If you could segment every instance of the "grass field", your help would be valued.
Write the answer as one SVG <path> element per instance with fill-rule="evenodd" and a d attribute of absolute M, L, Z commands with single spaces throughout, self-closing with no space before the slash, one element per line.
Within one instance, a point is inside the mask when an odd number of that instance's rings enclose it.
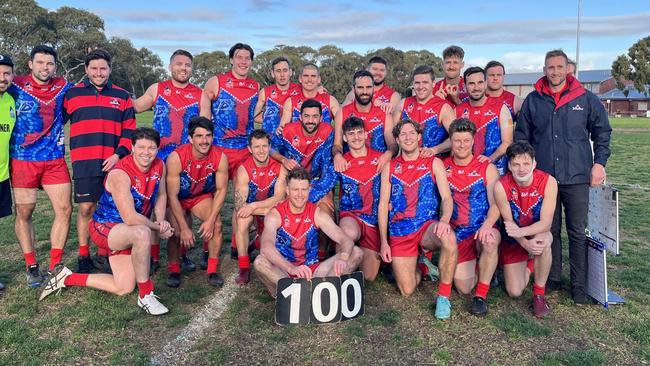
<path fill-rule="evenodd" d="M 471 299 L 452 294 L 453 316 L 451 321 L 437 322 L 431 314 L 436 285 L 427 281 L 411 298 L 402 299 L 395 288 L 381 279 L 367 285 L 365 315 L 359 319 L 334 325 L 295 327 L 278 327 L 273 320 L 274 303 L 255 277 L 251 285 L 240 288 L 222 316 L 209 324 L 204 336 L 183 356 L 181 364 L 346 364 L 361 365 L 374 364 L 553 365 L 648 364 L 650 360 L 650 284 L 650 174 L 646 157 L 650 155 L 650 131 L 647 120 L 612 120 L 614 128 L 611 158 L 607 166 L 609 182 L 620 187 L 621 256 L 608 258 L 610 287 L 628 300 L 628 304 L 604 310 L 600 305 L 575 307 L 566 293 L 553 293 L 548 298 L 553 310 L 551 316 L 543 320 L 533 318 L 527 308 L 530 290 L 520 299 L 509 299 L 502 289 L 491 290 L 489 297 L 490 312 L 484 319 L 471 316 L 467 311 Z M 162 269 L 155 275 L 156 292 L 172 311 L 163 317 L 146 316 L 136 305 L 136 293 L 121 298 L 89 289 L 72 288 L 38 303 L 38 291 L 25 286 L 24 263 L 14 235 L 12 217 L 0 219 L 0 280 L 8 286 L 0 296 L 0 364 L 49 365 L 78 364 L 145 365 L 162 346 L 175 339 L 194 316 L 202 312 L 210 298 L 221 291 L 210 287 L 201 273 L 184 274 L 182 288 L 172 290 L 165 287 L 166 270 Z M 38 258 L 45 266 L 49 249 L 48 234 L 53 213 L 41 193 L 35 218 Z M 64 262 L 73 268 L 76 261 L 77 241 L 73 225 Z M 223 253 L 220 270 L 227 279 L 236 269 L 236 263 Z M 229 243 L 230 227 L 226 225 L 224 243 Z M 225 205 L 226 218 L 231 213 L 232 202 Z M 145 125 L 152 116 L 144 115 L 139 122 Z M 565 281 L 567 285 L 568 270 L 565 266 Z"/>

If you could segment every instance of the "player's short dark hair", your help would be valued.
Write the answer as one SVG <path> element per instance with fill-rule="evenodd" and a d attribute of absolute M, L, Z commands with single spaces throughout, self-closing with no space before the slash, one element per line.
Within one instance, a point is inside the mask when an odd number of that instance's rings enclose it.
<path fill-rule="evenodd" d="M 191 53 L 185 50 L 181 49 L 177 49 L 177 50 L 173 52 L 170 58 L 170 63 L 173 61 L 174 57 L 178 56 L 179 55 L 188 57 L 193 63 L 193 57 Z"/>
<path fill-rule="evenodd" d="M 159 132 L 152 128 L 148 127 L 139 127 L 134 130 L 131 136 L 131 141 L 134 146 L 138 140 L 144 139 L 152 141 L 156 143 L 156 146 L 160 146 L 160 136 Z"/>
<path fill-rule="evenodd" d="M 443 50 L 443 60 L 453 56 L 457 56 L 460 60 L 463 60 L 464 56 L 464 50 L 460 47 L 455 45 L 451 45 Z"/>
<path fill-rule="evenodd" d="M 31 51 L 30 54 L 30 60 L 34 61 L 34 56 L 37 54 L 45 54 L 53 56 L 54 60 L 55 64 L 56 63 L 58 59 L 58 55 L 55 49 L 52 47 L 45 45 L 36 45 Z"/>
<path fill-rule="evenodd" d="M 567 64 L 575 66 L 578 65 L 575 63 L 577 62 L 571 59 L 568 59 Z"/>
<path fill-rule="evenodd" d="M 369 77 L 372 81 L 373 79 L 373 77 L 371 73 L 367 70 L 359 70 L 354 73 L 352 83 L 353 86 L 356 85 L 356 80 L 362 77 Z"/>
<path fill-rule="evenodd" d="M 106 61 L 109 67 L 111 67 L 112 59 L 112 58 L 109 52 L 103 49 L 95 49 L 88 53 L 85 57 L 85 66 L 87 67 L 92 60 L 97 60 L 102 59 Z"/>
<path fill-rule="evenodd" d="M 234 58 L 236 51 L 241 50 L 245 50 L 249 51 L 251 60 L 255 59 L 254 58 L 254 52 L 251 46 L 247 44 L 241 43 L 237 43 L 231 47 L 229 51 L 229 57 L 230 59 Z"/>
<path fill-rule="evenodd" d="M 248 145 L 251 146 L 253 138 L 254 139 L 268 139 L 266 140 L 270 142 L 270 136 L 265 130 L 261 129 L 255 129 L 248 137 Z"/>
<path fill-rule="evenodd" d="M 301 166 L 298 166 L 288 172 L 286 179 L 287 185 L 292 179 L 297 180 L 306 180 L 310 182 L 311 182 L 311 175 L 307 169 Z"/>
<path fill-rule="evenodd" d="M 392 133 L 395 138 L 397 138 L 401 132 L 401 131 L 404 126 L 409 124 L 413 126 L 418 134 L 421 134 L 422 130 L 422 129 L 421 125 L 417 122 L 410 119 L 403 119 L 396 123 L 394 127 L 393 128 Z"/>
<path fill-rule="evenodd" d="M 449 134 L 450 138 L 454 133 L 469 132 L 473 137 L 476 132 L 476 128 L 473 122 L 466 118 L 457 118 L 450 124 L 449 129 Z"/>
<path fill-rule="evenodd" d="M 196 129 L 200 127 L 214 134 L 214 126 L 213 122 L 209 119 L 205 117 L 201 116 L 195 116 L 190 119 L 188 126 L 188 132 L 189 136 L 193 136 Z"/>
<path fill-rule="evenodd" d="M 467 68 L 463 74 L 463 78 L 467 81 L 467 77 L 474 74 L 479 73 L 483 75 L 483 80 L 487 79 L 486 78 L 486 73 L 484 69 L 480 67 L 476 66 L 471 67 Z"/>
<path fill-rule="evenodd" d="M 309 62 L 309 63 L 304 64 L 301 70 L 301 74 L 305 69 L 309 68 L 314 69 L 317 71 L 318 75 L 320 75 L 320 70 L 318 66 L 314 63 Z"/>
<path fill-rule="evenodd" d="M 533 161 L 535 158 L 535 150 L 528 141 L 524 140 L 520 140 L 513 143 L 507 148 L 506 153 L 508 160 L 511 160 L 520 155 L 529 155 Z"/>
<path fill-rule="evenodd" d="M 305 108 L 318 108 L 320 114 L 322 115 L 322 106 L 320 102 L 314 99 L 306 99 L 302 104 L 300 110 L 300 112 L 301 116 Z"/>
<path fill-rule="evenodd" d="M 381 56 L 373 56 L 368 60 L 367 65 L 369 66 L 374 63 L 379 63 L 384 65 L 387 66 L 387 60 Z"/>
<path fill-rule="evenodd" d="M 568 65 L 569 58 L 568 57 L 564 51 L 560 49 L 556 49 L 554 50 L 548 51 L 545 56 L 545 62 L 550 58 L 559 56 L 564 57 L 565 60 Z"/>
<path fill-rule="evenodd" d="M 342 129 L 344 134 L 345 133 L 353 130 L 360 129 L 364 130 L 364 121 L 358 117 L 352 116 L 346 119 L 343 123 Z"/>
<path fill-rule="evenodd" d="M 428 65 L 419 65 L 421 66 L 417 66 L 413 72 L 412 78 L 414 78 L 416 75 L 429 74 L 432 80 L 435 80 L 435 76 L 434 71 L 432 67 Z"/>
<path fill-rule="evenodd" d="M 503 70 L 504 75 L 506 74 L 504 65 L 500 62 L 495 60 L 492 60 L 488 62 L 485 67 L 485 69 L 486 73 L 488 69 L 494 67 L 501 67 Z"/>
<path fill-rule="evenodd" d="M 286 62 L 291 69 L 292 65 L 291 62 L 287 57 L 283 56 L 281 56 L 274 58 L 271 62 L 271 67 L 272 69 L 278 64 L 282 62 Z"/>

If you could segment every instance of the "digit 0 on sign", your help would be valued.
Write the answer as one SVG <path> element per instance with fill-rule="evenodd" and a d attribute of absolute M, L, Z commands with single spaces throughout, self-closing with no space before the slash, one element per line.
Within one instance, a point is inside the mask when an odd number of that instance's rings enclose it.
<path fill-rule="evenodd" d="M 320 324 L 336 322 L 340 321 L 341 317 L 340 297 L 341 279 L 338 277 L 325 277 L 323 278 L 312 278 L 312 285 L 311 314 L 310 322 L 314 324 Z"/>
<path fill-rule="evenodd" d="M 356 318 L 364 314 L 365 295 L 365 284 L 362 272 L 355 272 L 348 275 L 344 275 L 340 277 L 341 281 L 341 300 L 342 316 L 341 320 L 344 321 Z"/>

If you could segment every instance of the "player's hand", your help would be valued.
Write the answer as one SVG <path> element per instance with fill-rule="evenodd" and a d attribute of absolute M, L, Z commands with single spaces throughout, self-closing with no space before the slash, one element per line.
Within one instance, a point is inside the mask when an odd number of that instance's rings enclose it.
<path fill-rule="evenodd" d="M 377 172 L 381 172 L 386 164 L 389 164 L 391 159 L 392 159 L 392 153 L 388 150 L 382 154 L 378 159 Z"/>
<path fill-rule="evenodd" d="M 590 183 L 591 187 L 595 187 L 605 183 L 606 177 L 605 167 L 599 163 L 595 163 L 592 167 L 591 172 L 591 179 Z"/>
<path fill-rule="evenodd" d="M 180 238 L 181 245 L 182 245 L 187 248 L 189 248 L 193 247 L 194 243 L 194 235 L 191 229 L 192 228 L 189 228 L 185 230 L 181 229 Z"/>
<path fill-rule="evenodd" d="M 107 172 L 112 169 L 114 165 L 118 162 L 120 158 L 117 154 L 113 154 L 110 156 L 102 162 L 102 172 Z"/>
<path fill-rule="evenodd" d="M 450 234 L 451 232 L 451 227 L 449 223 L 443 221 L 439 221 L 436 225 L 434 232 L 438 238 L 442 238 L 442 237 Z"/>
<path fill-rule="evenodd" d="M 421 157 L 426 158 L 431 157 L 436 155 L 436 152 L 434 148 L 422 148 L 421 147 L 420 152 Z"/>
<path fill-rule="evenodd" d="M 339 153 L 337 153 L 334 157 L 333 159 L 334 163 L 334 170 L 337 172 L 344 172 L 347 168 L 347 162 L 343 156 Z"/>
<path fill-rule="evenodd" d="M 308 280 L 312 278 L 312 273 L 310 268 L 305 265 L 301 265 L 299 266 L 295 266 L 288 271 L 288 274 L 296 278 L 303 278 L 308 279 Z"/>
<path fill-rule="evenodd" d="M 434 94 L 442 99 L 446 99 L 447 97 L 447 93 L 443 87 L 442 84 L 439 89 Z"/>
<path fill-rule="evenodd" d="M 171 225 L 168 221 L 164 220 L 157 222 L 158 226 L 159 224 L 159 234 L 162 240 L 163 239 L 167 239 L 173 235 L 174 231 L 173 227 Z"/>
<path fill-rule="evenodd" d="M 276 130 L 276 132 L 275 130 L 276 135 L 280 135 L 280 136 L 282 135 L 282 131 L 284 127 L 284 124 L 280 123 L 280 124 Z"/>
<path fill-rule="evenodd" d="M 347 261 L 341 259 L 337 259 L 334 263 L 334 271 L 336 275 L 337 276 L 341 276 L 341 274 L 343 274 L 347 268 L 348 263 L 347 262 Z"/>
<path fill-rule="evenodd" d="M 477 239 L 482 243 L 488 243 L 496 241 L 496 238 L 492 229 L 493 228 L 487 227 L 481 226 L 481 227 L 476 233 L 474 237 L 475 241 Z"/>
<path fill-rule="evenodd" d="M 237 211 L 237 216 L 240 218 L 246 218 L 250 217 L 253 213 L 256 207 L 255 207 L 254 203 L 250 203 L 243 206 Z"/>
<path fill-rule="evenodd" d="M 282 161 L 282 165 L 289 171 L 299 166 L 299 165 L 295 160 L 286 158 Z"/>
<path fill-rule="evenodd" d="M 524 238 L 523 240 L 520 240 L 520 245 L 531 255 L 536 256 L 541 255 L 542 252 L 544 248 L 544 246 L 541 241 L 529 240 Z"/>
<path fill-rule="evenodd" d="M 382 111 L 389 115 L 393 113 L 394 109 L 395 109 L 393 104 L 389 102 L 383 103 L 380 102 L 378 98 L 377 101 L 379 102 L 379 106 Z"/>
<path fill-rule="evenodd" d="M 477 158 L 478 161 L 482 163 L 486 161 L 489 162 L 491 162 L 491 159 L 488 157 L 484 155 L 478 155 Z"/>
<path fill-rule="evenodd" d="M 392 258 L 391 249 L 388 243 L 382 243 L 380 249 L 380 253 L 382 260 L 386 263 L 390 263 L 392 262 Z"/>
<path fill-rule="evenodd" d="M 513 238 L 523 238 L 524 236 L 522 233 L 522 229 L 516 224 L 512 221 L 506 221 L 505 224 L 506 231 L 509 236 Z"/>
<path fill-rule="evenodd" d="M 327 94 L 328 92 L 328 91 L 323 85 L 319 85 L 317 89 L 317 93 L 320 94 L 325 94 L 323 93 Z"/>
<path fill-rule="evenodd" d="M 447 84 L 445 87 L 445 91 L 448 96 L 450 96 L 455 102 L 458 98 L 459 94 L 459 89 L 458 85 L 453 85 Z"/>
<path fill-rule="evenodd" d="M 214 223 L 211 223 L 210 220 L 205 220 L 200 226 L 198 230 L 199 235 L 203 240 L 208 241 L 213 237 L 214 233 Z"/>

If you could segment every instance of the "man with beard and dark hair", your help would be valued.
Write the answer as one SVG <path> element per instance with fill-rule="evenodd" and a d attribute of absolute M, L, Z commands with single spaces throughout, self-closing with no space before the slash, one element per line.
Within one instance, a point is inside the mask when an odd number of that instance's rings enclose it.
<path fill-rule="evenodd" d="M 488 97 L 485 93 L 485 71 L 479 67 L 470 67 L 464 73 L 465 84 L 469 93 L 469 101 L 456 107 L 457 118 L 466 118 L 473 122 L 476 127 L 476 132 L 474 136 L 474 148 L 473 153 L 480 162 L 488 160 L 496 166 L 501 176 L 505 175 L 506 163 L 505 151 L 512 142 L 513 137 L 513 122 L 511 114 L 508 108 L 500 99 Z"/>
<path fill-rule="evenodd" d="M 553 258 L 547 288 L 551 290 L 561 290 L 562 255 L 561 230 L 563 205 L 566 218 L 566 225 L 569 242 L 570 272 L 573 301 L 577 304 L 586 304 L 587 248 L 585 230 L 589 205 L 589 186 L 598 186 L 605 182 L 605 166 L 611 153 L 610 147 L 611 129 L 606 111 L 597 96 L 586 90 L 577 79 L 567 73 L 568 58 L 562 50 L 553 50 L 546 53 L 544 71 L 545 76 L 539 79 L 535 86 L 536 90 L 529 94 L 524 101 L 518 119 L 515 134 L 515 140 L 528 140 L 535 150 L 539 169 L 555 177 L 558 183 L 558 197 L 551 231 L 553 235 L 552 254 Z M 590 139 L 593 143 L 593 154 L 591 144 Z"/>
<path fill-rule="evenodd" d="M 372 74 L 366 70 L 356 71 L 353 77 L 353 90 L 355 98 L 354 102 L 346 105 L 335 115 L 334 140 L 334 144 L 332 150 L 332 154 L 334 158 L 335 170 L 339 172 L 345 171 L 346 167 L 346 162 L 343 156 L 343 131 L 342 126 L 344 121 L 351 117 L 356 117 L 362 119 L 368 140 L 365 144 L 374 150 L 383 153 L 379 160 L 377 168 L 380 172 L 384 165 L 389 162 L 392 157 L 397 151 L 397 147 L 392 132 L 393 123 L 391 114 L 387 113 L 380 107 L 371 103 L 374 97 L 374 87 Z"/>
<path fill-rule="evenodd" d="M 510 111 L 513 119 L 515 119 L 521 107 L 523 100 L 518 96 L 505 89 L 503 85 L 505 74 L 505 68 L 503 64 L 497 61 L 489 61 L 485 67 L 487 83 L 486 95 L 502 100 L 506 105 Z"/>
<path fill-rule="evenodd" d="M 388 67 L 386 59 L 380 56 L 373 56 L 368 61 L 366 70 L 369 71 L 372 76 L 374 87 L 374 94 L 372 100 L 373 105 L 380 107 L 388 113 L 390 114 L 398 105 L 401 99 L 400 94 L 392 88 L 386 84 L 386 79 L 388 72 Z M 354 101 L 355 95 L 354 88 L 347 95 L 343 105 L 346 105 Z"/>
<path fill-rule="evenodd" d="M 199 115 L 199 106 L 202 90 L 197 86 L 190 83 L 193 67 L 193 56 L 187 51 L 180 49 L 174 51 L 170 58 L 169 70 L 171 74 L 171 79 L 152 84 L 143 95 L 134 101 L 134 109 L 137 114 L 154 108 L 153 128 L 161 134 L 161 142 L 158 155 L 165 163 L 170 153 L 180 145 L 189 143 L 188 124 L 192 118 Z M 155 231 L 152 236 L 154 241 L 151 248 L 152 268 L 154 272 L 159 266 L 160 243 Z M 189 269 L 194 268 L 194 263 L 183 253 L 182 264 Z M 207 259 L 207 242 L 204 242 L 204 249 Z M 178 238 L 173 236 L 168 241 L 172 241 Z"/>

